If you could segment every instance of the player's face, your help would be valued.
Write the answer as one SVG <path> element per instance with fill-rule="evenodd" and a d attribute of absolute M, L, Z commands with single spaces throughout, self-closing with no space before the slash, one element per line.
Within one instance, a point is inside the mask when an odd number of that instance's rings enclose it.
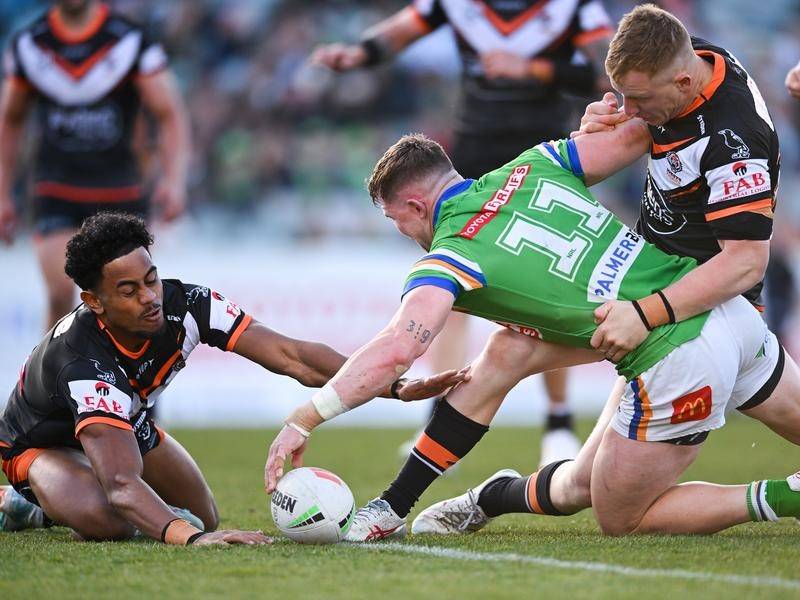
<path fill-rule="evenodd" d="M 432 241 L 432 228 L 429 221 L 428 214 L 422 202 L 412 199 L 408 200 L 400 198 L 388 204 L 383 205 L 384 216 L 392 220 L 400 233 L 416 241 L 425 251 L 429 251 Z"/>
<path fill-rule="evenodd" d="M 612 82 L 615 88 L 624 96 L 624 112 L 631 116 L 640 118 L 650 125 L 655 126 L 663 125 L 679 114 L 686 103 L 685 94 L 683 88 L 676 84 L 674 74 L 670 69 L 652 76 L 636 71 L 631 71 L 622 76 L 618 81 Z"/>
<path fill-rule="evenodd" d="M 163 287 L 150 255 L 145 248 L 139 247 L 128 254 L 109 262 L 103 267 L 102 280 L 96 294 L 102 306 L 104 316 L 109 329 L 142 339 L 147 339 L 159 333 L 166 324 L 162 309 Z"/>

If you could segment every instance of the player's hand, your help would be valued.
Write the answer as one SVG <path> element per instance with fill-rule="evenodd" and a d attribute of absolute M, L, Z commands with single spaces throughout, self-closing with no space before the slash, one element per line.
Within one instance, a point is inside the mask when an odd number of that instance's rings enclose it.
<path fill-rule="evenodd" d="M 580 135 L 613 130 L 618 125 L 633 118 L 620 109 L 616 96 L 611 92 L 606 92 L 601 101 L 592 102 L 586 107 L 585 112 L 581 119 L 580 130 L 571 132 L 570 137 L 574 138 Z"/>
<path fill-rule="evenodd" d="M 221 530 L 212 532 L 205 533 L 197 538 L 191 545 L 196 546 L 223 545 L 221 546 L 236 545 L 262 545 L 271 544 L 273 540 L 265 535 L 260 531 Z"/>
<path fill-rule="evenodd" d="M 788 72 L 785 81 L 785 85 L 791 96 L 797 99 L 800 99 L 800 63 L 799 63 Z"/>
<path fill-rule="evenodd" d="M 0 198 L 0 240 L 7 245 L 12 243 L 17 222 L 16 212 L 13 203 L 10 198 Z"/>
<path fill-rule="evenodd" d="M 291 464 L 295 468 L 303 466 L 303 454 L 307 445 L 307 438 L 294 429 L 284 426 L 271 445 L 265 467 L 265 490 L 269 495 L 274 491 L 278 481 L 284 475 L 284 464 L 287 457 L 292 456 Z"/>
<path fill-rule="evenodd" d="M 336 71 L 346 71 L 360 67 L 367 61 L 367 55 L 365 50 L 359 45 L 347 45 L 339 43 L 320 46 L 313 52 L 309 58 L 310 64 L 318 66 L 324 66 Z"/>
<path fill-rule="evenodd" d="M 153 194 L 152 202 L 158 209 L 158 216 L 161 221 L 166 222 L 171 222 L 184 213 L 186 206 L 186 191 L 184 182 L 177 182 L 164 178 L 158 184 Z"/>
<path fill-rule="evenodd" d="M 631 302 L 613 300 L 602 305 L 594 311 L 595 323 L 599 324 L 589 343 L 610 361 L 616 363 L 641 344 L 647 337 L 649 333 Z"/>
<path fill-rule="evenodd" d="M 433 397 L 440 396 L 453 386 L 459 383 L 470 380 L 471 376 L 469 367 L 465 367 L 460 370 L 449 370 L 427 377 L 404 381 L 397 391 L 400 400 L 406 402 L 420 400 Z"/>
<path fill-rule="evenodd" d="M 531 77 L 531 73 L 529 69 L 530 60 L 524 56 L 500 50 L 493 50 L 479 56 L 485 76 L 489 79 L 497 79 L 502 78 L 520 80 Z"/>

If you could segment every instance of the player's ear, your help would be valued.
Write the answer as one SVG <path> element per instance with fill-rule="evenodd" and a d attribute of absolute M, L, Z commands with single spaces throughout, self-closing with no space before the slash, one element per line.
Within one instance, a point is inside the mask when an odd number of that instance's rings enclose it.
<path fill-rule="evenodd" d="M 80 297 L 84 304 L 92 310 L 95 314 L 100 315 L 105 312 L 104 308 L 98 296 L 92 292 L 87 290 L 80 291 Z"/>
<path fill-rule="evenodd" d="M 691 92 L 692 83 L 692 77 L 688 72 L 684 70 L 678 71 L 673 79 L 673 82 L 681 93 L 687 93 Z"/>
<path fill-rule="evenodd" d="M 426 217 L 428 213 L 428 207 L 426 203 L 422 200 L 415 196 L 406 198 L 406 203 L 408 207 L 416 216 L 421 217 Z"/>

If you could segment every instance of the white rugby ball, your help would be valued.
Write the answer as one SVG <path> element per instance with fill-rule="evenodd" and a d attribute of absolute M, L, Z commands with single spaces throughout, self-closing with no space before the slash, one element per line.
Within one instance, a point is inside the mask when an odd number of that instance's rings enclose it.
<path fill-rule="evenodd" d="M 314 544 L 331 544 L 341 541 L 349 529 L 355 509 L 354 498 L 351 491 L 344 481 L 336 475 L 324 469 L 312 467 L 302 467 L 293 470 L 282 477 L 272 495 L 271 504 L 272 517 L 278 529 L 289 538 L 299 543 Z"/>

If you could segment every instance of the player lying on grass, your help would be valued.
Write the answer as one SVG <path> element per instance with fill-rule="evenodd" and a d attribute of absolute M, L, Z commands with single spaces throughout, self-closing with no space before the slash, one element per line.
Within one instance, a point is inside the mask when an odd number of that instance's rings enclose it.
<path fill-rule="evenodd" d="M 632 301 L 650 331 L 642 344 L 616 362 L 617 371 L 628 381 L 618 408 L 613 396 L 592 439 L 575 462 L 555 463 L 526 479 L 505 471 L 461 502 L 462 515 L 437 514 L 455 528 L 477 527 L 491 515 L 513 510 L 564 515 L 592 505 L 603 532 L 618 535 L 634 532 L 695 533 L 716 531 L 738 523 L 800 514 L 800 481 L 772 481 L 736 486 L 695 483 L 677 486 L 673 483 L 695 459 L 708 432 L 724 425 L 726 408 L 739 408 L 793 442 L 800 442 L 800 381 L 797 368 L 749 302 L 739 295 L 708 312 L 673 312 L 669 300 L 672 287 L 697 266 L 695 259 L 670 256 L 642 240 L 593 199 L 586 186 L 604 178 L 627 149 L 625 140 L 602 132 L 572 140 L 541 144 L 478 180 L 462 180 L 439 145 L 420 135 L 406 136 L 389 149 L 376 166 L 368 184 L 371 197 L 404 235 L 416 240 L 428 253 L 414 265 L 405 285 L 401 306 L 387 327 L 349 359 L 341 371 L 308 402 L 294 411 L 270 448 L 265 474 L 268 491 L 274 489 L 287 455 L 300 465 L 308 433 L 322 422 L 362 404 L 406 369 L 426 351 L 453 308 L 504 323 L 508 328 L 494 334 L 471 369 L 471 382 L 457 386 L 438 408 L 397 479 L 383 494 L 357 513 L 347 539 L 364 542 L 404 531 L 406 514 L 431 482 L 478 443 L 507 392 L 522 378 L 538 371 L 598 360 L 600 356 L 592 347 L 596 309 L 608 300 Z M 417 531 L 437 531 L 424 520 Z"/>
<path fill-rule="evenodd" d="M 322 344 L 290 339 L 262 325 L 215 290 L 174 280 L 161 280 L 148 250 L 153 240 L 141 218 L 117 213 L 102 213 L 87 219 L 67 247 L 66 272 L 82 290 L 83 304 L 60 320 L 30 355 L 0 419 L 0 449 L 2 468 L 12 485 L 0 488 L 0 532 L 55 523 L 71 527 L 78 538 L 89 540 L 128 539 L 137 532 L 170 544 L 263 544 L 269 540 L 261 532 L 217 531 L 219 517 L 213 495 L 194 460 L 177 441 L 155 425 L 150 413 L 159 395 L 183 366 L 199 342 L 235 352 L 276 373 L 285 374 L 308 386 L 322 386 L 343 364 L 346 358 Z M 466 372 L 448 372 L 422 380 L 403 381 L 378 392 L 407 401 L 435 396 L 466 377 Z"/>

